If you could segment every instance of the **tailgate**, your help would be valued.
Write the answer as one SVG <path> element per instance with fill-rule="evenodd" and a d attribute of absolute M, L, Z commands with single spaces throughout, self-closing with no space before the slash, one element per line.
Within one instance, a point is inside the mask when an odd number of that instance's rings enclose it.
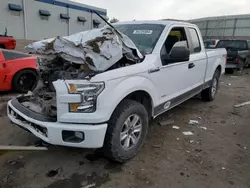
<path fill-rule="evenodd" d="M 235 60 L 238 54 L 238 51 L 229 51 L 228 49 L 227 54 L 227 61 L 228 63 L 232 63 L 236 61 Z"/>

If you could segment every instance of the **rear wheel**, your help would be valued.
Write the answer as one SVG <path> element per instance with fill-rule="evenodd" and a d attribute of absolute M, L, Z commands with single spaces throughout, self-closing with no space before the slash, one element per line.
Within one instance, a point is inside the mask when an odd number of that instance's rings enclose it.
<path fill-rule="evenodd" d="M 218 89 L 219 83 L 220 71 L 217 69 L 214 74 L 213 77 L 212 81 L 211 82 L 210 87 L 206 89 L 201 92 L 201 97 L 203 101 L 212 101 L 214 100 Z"/>
<path fill-rule="evenodd" d="M 118 106 L 114 112 L 109 122 L 104 144 L 103 151 L 105 156 L 114 161 L 121 163 L 125 162 L 130 159 L 134 157 L 138 152 L 143 144 L 144 140 L 145 140 L 148 129 L 148 115 L 146 110 L 144 106 L 136 101 L 130 100 L 123 100 Z"/>
<path fill-rule="evenodd" d="M 22 70 L 18 72 L 17 72 L 12 81 L 12 85 L 14 90 L 20 92 L 26 92 L 31 91 L 36 87 L 38 79 L 38 75 L 37 75 L 36 71 L 32 70 Z"/>

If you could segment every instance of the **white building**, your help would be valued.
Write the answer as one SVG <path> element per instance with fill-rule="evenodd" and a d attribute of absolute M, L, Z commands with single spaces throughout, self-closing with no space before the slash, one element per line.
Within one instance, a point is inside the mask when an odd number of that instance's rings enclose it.
<path fill-rule="evenodd" d="M 8 31 L 8 35 L 13 36 L 18 39 L 35 40 L 39 40 L 52 37 L 59 36 L 64 36 L 72 34 L 78 32 L 105 25 L 105 22 L 94 13 L 92 12 L 95 11 L 101 15 L 106 18 L 107 12 L 105 9 L 98 8 L 86 5 L 65 0 L 0 0 L 0 34 L 4 34 L 6 26 Z"/>
<path fill-rule="evenodd" d="M 189 20 L 189 22 L 196 24 L 200 29 L 204 39 L 214 38 L 215 39 L 250 39 L 250 14 L 246 14 L 244 15 L 234 15 L 226 16 L 212 17 Z"/>

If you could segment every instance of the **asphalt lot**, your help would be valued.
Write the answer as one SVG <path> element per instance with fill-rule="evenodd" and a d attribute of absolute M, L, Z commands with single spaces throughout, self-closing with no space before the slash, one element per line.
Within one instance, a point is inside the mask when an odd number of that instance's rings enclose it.
<path fill-rule="evenodd" d="M 155 187 L 166 188 L 226 188 L 230 187 L 245 188 L 250 188 L 250 128 L 249 124 L 250 120 L 250 105 L 237 108 L 232 107 L 236 104 L 250 101 L 250 70 L 245 70 L 244 74 L 240 76 L 224 75 L 221 80 L 221 86 L 218 94 L 216 100 L 210 103 L 204 103 L 198 98 L 191 99 L 183 104 L 164 114 L 152 121 L 145 145 L 140 152 L 137 157 L 125 164 L 121 165 L 112 163 L 93 150 L 85 150 L 55 146 L 49 146 L 49 151 L 31 152 L 22 152 L 8 153 L 0 156 L 0 187 L 7 188 L 85 188 L 93 187 L 112 188 L 126 188 L 130 187 L 139 188 Z M 16 95 L 15 93 L 0 93 L 0 145 L 21 145 L 25 146 L 30 145 L 40 144 L 39 140 L 29 133 L 12 124 L 10 124 L 5 112 L 5 104 L 8 99 Z M 158 125 L 161 120 L 170 120 L 175 122 L 170 125 Z M 189 119 L 199 121 L 198 125 L 188 125 Z M 183 135 L 182 131 L 192 131 L 194 135 L 190 136 Z M 179 130 L 173 129 L 172 124 L 181 128 Z"/>

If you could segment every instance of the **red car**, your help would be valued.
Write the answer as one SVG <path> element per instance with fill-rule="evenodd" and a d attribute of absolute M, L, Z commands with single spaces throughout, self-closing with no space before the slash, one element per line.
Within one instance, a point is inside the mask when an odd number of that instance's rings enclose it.
<path fill-rule="evenodd" d="M 26 92 L 33 89 L 37 84 L 38 77 L 37 70 L 38 69 L 37 64 L 37 57 L 27 54 L 11 50 L 0 49 L 0 91 L 5 91 L 12 90 L 12 89 L 19 92 Z"/>
<path fill-rule="evenodd" d="M 16 40 L 15 38 L 11 36 L 7 36 L 7 28 L 5 28 L 5 33 L 4 35 L 0 35 L 0 48 L 7 49 L 15 49 L 16 45 Z"/>

